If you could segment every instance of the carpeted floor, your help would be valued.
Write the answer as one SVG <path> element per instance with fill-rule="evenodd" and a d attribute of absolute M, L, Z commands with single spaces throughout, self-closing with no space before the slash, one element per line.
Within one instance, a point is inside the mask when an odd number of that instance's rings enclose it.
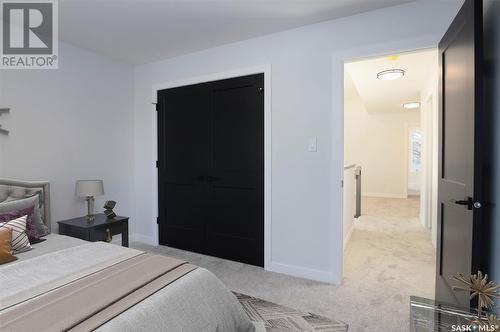
<path fill-rule="evenodd" d="M 418 221 L 418 200 L 414 198 L 410 199 L 363 198 L 363 215 L 359 220 L 345 251 L 344 260 L 344 281 L 341 287 L 266 271 L 261 268 L 244 264 L 161 246 L 155 247 L 133 242 L 132 247 L 181 258 L 208 269 L 218 276 L 231 290 L 305 312 L 313 313 L 349 324 L 349 331 L 407 331 L 409 324 L 409 295 L 416 295 L 429 298 L 433 298 L 435 259 L 435 250 L 432 246 L 429 231 L 424 229 Z"/>
<path fill-rule="evenodd" d="M 352 322 L 345 320 L 351 325 L 354 331 L 370 331 L 370 326 L 375 327 L 372 331 L 408 331 L 409 321 L 409 298 L 411 294 L 427 298 L 434 298 L 435 272 L 435 258 L 436 252 L 432 244 L 430 231 L 424 228 L 418 219 L 419 211 L 419 198 L 415 197 L 407 199 L 393 199 L 364 197 L 362 201 L 363 215 L 356 224 L 355 229 L 345 251 L 344 258 L 344 284 L 341 286 L 350 289 L 356 289 L 358 293 L 358 304 L 363 310 L 363 314 Z M 333 316 L 337 319 L 345 319 L 341 316 Z"/>

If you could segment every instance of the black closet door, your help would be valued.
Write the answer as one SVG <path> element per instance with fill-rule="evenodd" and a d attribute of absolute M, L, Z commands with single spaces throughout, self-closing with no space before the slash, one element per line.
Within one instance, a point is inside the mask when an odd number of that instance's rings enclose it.
<path fill-rule="evenodd" d="M 263 266 L 264 255 L 264 107 L 263 74 L 259 74 L 160 91 L 158 95 L 159 111 L 158 117 L 159 149 L 159 208 L 160 244 L 166 245 L 256 265 Z"/>
<path fill-rule="evenodd" d="M 263 266 L 263 237 L 264 199 L 263 194 L 264 150 L 264 104 L 263 75 L 258 75 L 221 81 L 212 83 L 212 106 L 211 169 L 210 173 L 214 176 L 214 180 L 211 184 L 211 194 L 210 215 L 207 230 L 207 241 L 209 254 L 255 265 Z"/>
<path fill-rule="evenodd" d="M 159 244 L 166 245 L 191 251 L 204 252 L 206 247 L 205 230 L 207 205 L 209 198 L 208 183 L 203 181 L 201 177 L 206 174 L 210 161 L 210 129 L 208 125 L 210 118 L 210 110 L 209 106 L 210 92 L 207 85 L 200 84 L 178 88 L 163 90 L 158 93 L 158 154 Z"/>

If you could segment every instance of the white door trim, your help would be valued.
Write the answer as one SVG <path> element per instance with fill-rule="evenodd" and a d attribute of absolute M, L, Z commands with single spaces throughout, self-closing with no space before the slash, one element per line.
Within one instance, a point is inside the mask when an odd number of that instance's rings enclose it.
<path fill-rule="evenodd" d="M 331 228 L 331 250 L 332 282 L 336 284 L 341 284 L 343 276 L 343 230 L 342 219 L 343 221 L 342 200 L 343 192 L 341 184 L 341 179 L 343 178 L 344 156 L 344 63 L 358 59 L 382 56 L 390 54 L 409 52 L 428 49 L 437 47 L 442 35 L 439 34 L 382 43 L 359 47 L 332 53 L 332 129 L 331 138 L 334 151 L 342 151 L 336 159 L 334 155 L 333 165 L 333 175 L 331 179 L 332 197 L 334 204 L 331 204 L 332 227 Z"/>
<path fill-rule="evenodd" d="M 433 145 L 437 146 L 434 133 L 434 126 L 437 126 L 437 122 L 434 121 L 434 100 L 435 96 L 432 92 L 425 101 L 426 114 L 425 123 L 426 130 L 425 145 L 425 167 L 426 177 L 421 181 L 425 182 L 424 187 L 426 191 L 424 204 L 420 204 L 426 208 L 421 210 L 421 218 L 425 227 L 430 230 L 432 230 L 432 216 L 433 202 L 435 198 L 433 192 L 433 173 L 434 171 L 433 166 L 434 162 Z"/>
<path fill-rule="evenodd" d="M 252 67 L 242 68 L 223 72 L 219 72 L 201 76 L 187 78 L 180 80 L 160 83 L 153 85 L 152 92 L 152 99 L 155 104 L 157 100 L 157 92 L 160 90 L 189 85 L 243 76 L 262 73 L 264 74 L 264 171 L 264 267 L 266 270 L 270 269 L 272 258 L 272 175 L 272 97 L 271 64 L 265 64 Z M 154 167 L 157 159 L 157 116 L 154 104 L 151 109 L 154 113 L 152 126 L 153 158 L 151 165 Z M 158 211 L 158 175 L 155 168 L 154 175 L 154 185 L 153 192 L 155 211 Z M 154 220 L 155 225 L 154 230 L 154 243 L 158 246 L 159 236 L 158 226 Z"/>

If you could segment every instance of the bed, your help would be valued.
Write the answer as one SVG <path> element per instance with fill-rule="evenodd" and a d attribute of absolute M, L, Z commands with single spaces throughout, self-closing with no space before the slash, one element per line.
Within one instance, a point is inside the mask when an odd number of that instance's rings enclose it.
<path fill-rule="evenodd" d="M 39 209 L 50 234 L 46 235 L 44 242 L 34 244 L 32 250 L 17 254 L 18 260 L 0 266 L 0 331 L 59 331 L 64 330 L 81 331 L 258 331 L 264 328 L 251 322 L 234 295 L 224 286 L 220 280 L 207 270 L 173 258 L 161 256 L 102 242 L 93 243 L 52 233 L 50 215 L 50 187 L 48 182 L 35 182 L 0 179 L 0 205 L 34 195 L 39 195 Z"/>

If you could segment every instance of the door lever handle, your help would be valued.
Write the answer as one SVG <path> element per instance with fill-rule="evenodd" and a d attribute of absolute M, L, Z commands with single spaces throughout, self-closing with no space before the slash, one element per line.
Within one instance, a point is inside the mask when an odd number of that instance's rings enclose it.
<path fill-rule="evenodd" d="M 473 201 L 472 197 L 468 197 L 464 200 L 455 200 L 454 204 L 467 206 L 467 207 L 468 210 L 472 210 L 475 204 L 474 205 Z"/>

